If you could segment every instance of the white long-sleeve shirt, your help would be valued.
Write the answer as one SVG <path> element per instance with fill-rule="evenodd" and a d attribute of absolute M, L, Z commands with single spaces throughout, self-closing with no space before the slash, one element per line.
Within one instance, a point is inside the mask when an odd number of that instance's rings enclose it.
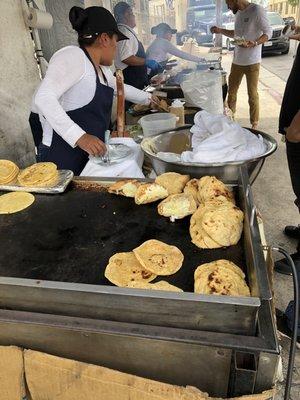
<path fill-rule="evenodd" d="M 116 68 L 123 70 L 129 66 L 123 62 L 123 61 L 132 56 L 136 56 L 138 49 L 139 45 L 137 35 L 135 30 L 124 24 L 118 24 L 118 28 L 129 40 L 122 40 L 117 43 L 117 51 L 115 63 Z"/>
<path fill-rule="evenodd" d="M 96 89 L 96 82 L 95 69 L 85 54 L 83 50 L 76 46 L 68 46 L 61 49 L 54 54 L 51 59 L 45 77 L 36 91 L 33 98 L 32 111 L 38 113 L 43 129 L 43 144 L 50 146 L 52 141 L 53 129 L 69 144 L 74 148 L 79 138 L 86 132 L 69 117 L 66 112 L 80 108 L 86 105 L 93 99 Z M 126 84 L 124 88 L 126 99 L 134 103 L 143 104 L 149 104 L 151 95 Z M 101 68 L 107 80 L 107 84 L 116 91 L 116 81 L 109 67 L 102 66 Z M 99 76 L 101 84 L 106 84 L 101 73 Z"/>
<path fill-rule="evenodd" d="M 146 53 L 147 59 L 151 59 L 156 61 L 160 63 L 161 62 L 166 62 L 169 57 L 169 55 L 173 55 L 179 58 L 195 62 L 201 62 L 201 58 L 189 54 L 180 50 L 175 46 L 168 40 L 163 38 L 156 38 L 151 44 L 148 48 Z"/>
<path fill-rule="evenodd" d="M 236 12 L 234 32 L 235 37 L 244 37 L 246 40 L 255 41 L 264 34 L 271 38 L 272 34 L 272 30 L 266 12 L 263 7 L 253 3 L 250 3 L 246 9 Z M 233 63 L 239 65 L 244 66 L 256 64 L 261 62 L 261 50 L 262 45 L 259 45 L 252 48 L 244 48 L 240 46 L 235 46 Z"/>

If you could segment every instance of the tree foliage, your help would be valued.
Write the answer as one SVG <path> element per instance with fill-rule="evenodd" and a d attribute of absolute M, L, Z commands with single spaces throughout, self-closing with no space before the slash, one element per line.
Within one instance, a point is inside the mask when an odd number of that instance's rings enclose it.
<path fill-rule="evenodd" d="M 299 0 L 288 0 L 288 3 L 293 6 L 295 6 L 299 5 Z"/>

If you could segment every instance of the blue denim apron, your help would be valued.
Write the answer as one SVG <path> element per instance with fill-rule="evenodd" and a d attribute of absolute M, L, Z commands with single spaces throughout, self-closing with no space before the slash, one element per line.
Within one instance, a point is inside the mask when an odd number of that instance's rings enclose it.
<path fill-rule="evenodd" d="M 147 69 L 146 65 L 142 65 L 144 66 L 129 66 L 127 67 L 123 70 L 124 82 L 125 83 L 141 90 L 148 85 L 149 81 L 147 73 Z M 146 59 L 146 53 L 143 44 L 139 41 L 137 37 L 132 30 L 130 30 L 131 34 L 132 32 L 136 38 L 138 42 L 138 50 L 135 56 Z M 125 27 L 125 28 L 129 30 L 129 29 L 126 25 L 120 24 L 121 25 Z"/>
<path fill-rule="evenodd" d="M 80 108 L 65 113 L 87 133 L 95 136 L 104 141 L 105 132 L 110 126 L 111 112 L 114 92 L 112 88 L 101 83 L 96 69 L 87 51 L 82 49 L 95 69 L 96 79 L 96 88 L 94 97 L 88 104 Z M 43 153 L 40 161 L 50 161 L 55 163 L 59 169 L 68 169 L 73 171 L 75 175 L 79 175 L 84 168 L 88 160 L 88 154 L 77 146 L 74 148 L 67 143 L 60 135 L 53 131 L 52 141 L 48 150 Z M 37 147 L 41 146 L 41 135 L 42 129 L 41 124 L 31 124 L 32 133 Z M 33 112 L 30 117 L 31 121 L 33 120 Z"/>

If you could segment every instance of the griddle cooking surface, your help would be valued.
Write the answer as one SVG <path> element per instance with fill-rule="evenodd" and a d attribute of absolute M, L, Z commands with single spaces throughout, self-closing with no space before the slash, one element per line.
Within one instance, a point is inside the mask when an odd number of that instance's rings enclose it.
<path fill-rule="evenodd" d="M 136 206 L 133 199 L 112 195 L 106 192 L 99 192 L 70 190 L 62 195 L 36 195 L 34 204 L 22 212 L 10 215 L 0 215 L 0 275 L 12 277 L 68 282 L 77 282 L 91 284 L 111 284 L 104 276 L 104 271 L 110 257 L 117 252 L 130 251 L 149 239 L 157 239 L 169 244 L 177 246 L 183 253 L 185 258 L 182 268 L 175 275 L 164 277 L 158 277 L 156 281 L 163 279 L 181 288 L 185 291 L 193 291 L 194 271 L 198 265 L 215 260 L 224 258 L 232 261 L 243 268 L 244 260 L 241 240 L 238 245 L 223 249 L 209 250 L 201 250 L 191 243 L 189 232 L 189 217 L 172 223 L 168 219 L 158 215 L 157 210 L 157 203 L 141 206 Z"/>

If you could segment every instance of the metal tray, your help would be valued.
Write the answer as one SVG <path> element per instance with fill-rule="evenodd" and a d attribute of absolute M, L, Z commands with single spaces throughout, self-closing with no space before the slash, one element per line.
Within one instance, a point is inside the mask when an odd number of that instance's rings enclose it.
<path fill-rule="evenodd" d="M 54 313 L 61 315 L 106 319 L 123 322 L 139 323 L 220 332 L 251 335 L 255 333 L 258 311 L 262 301 L 271 298 L 250 187 L 246 177 L 242 176 L 237 188 L 239 204 L 245 213 L 244 238 L 238 245 L 226 249 L 210 250 L 200 250 L 190 243 L 187 220 L 178 221 L 174 224 L 157 215 L 156 205 L 136 206 L 132 200 L 95 191 L 96 182 L 80 179 L 86 184 L 86 191 L 80 192 L 72 187 L 64 194 L 52 200 L 52 196 L 38 196 L 33 206 L 19 214 L 1 217 L 0 246 L 0 294 L 0 307 L 28 311 Z M 253 297 L 232 297 L 199 295 L 192 293 L 180 293 L 128 289 L 111 286 L 103 274 L 108 258 L 117 251 L 130 251 L 141 242 L 151 238 L 157 238 L 178 246 L 186 254 L 183 268 L 167 280 L 187 291 L 192 292 L 194 270 L 199 264 L 221 258 L 227 258 L 245 267 Z M 98 179 L 98 189 L 109 181 Z"/>
<path fill-rule="evenodd" d="M 63 193 L 66 189 L 69 184 L 72 180 L 74 176 L 73 172 L 70 170 L 60 170 L 58 171 L 59 177 L 58 181 L 56 185 L 51 187 L 32 187 L 22 186 L 17 183 L 15 183 L 4 185 L 0 185 L 0 191 L 22 191 L 34 193 L 49 194 L 54 194 Z"/>

